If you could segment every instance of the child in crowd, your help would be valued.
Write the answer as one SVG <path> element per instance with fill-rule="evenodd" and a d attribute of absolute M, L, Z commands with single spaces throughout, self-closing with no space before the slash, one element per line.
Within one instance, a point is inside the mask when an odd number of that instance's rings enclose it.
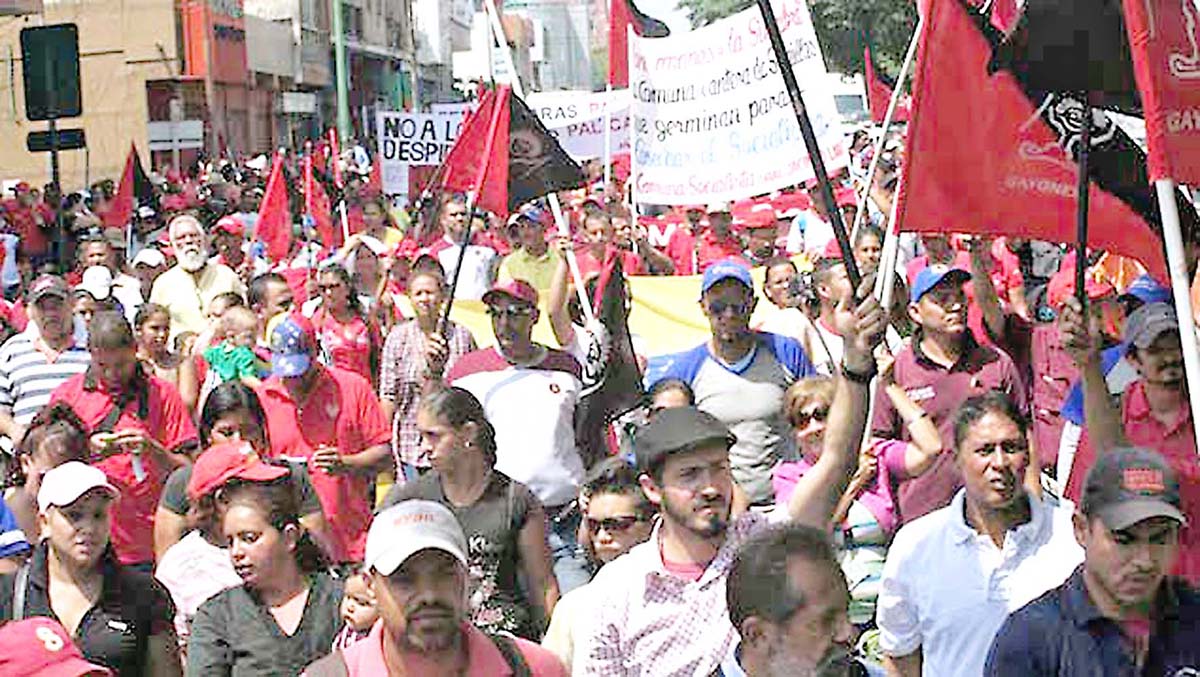
<path fill-rule="evenodd" d="M 258 332 L 258 318 L 256 314 L 244 306 L 237 306 L 227 309 L 220 318 L 218 333 L 214 338 L 221 338 L 217 344 L 203 351 L 203 357 L 209 368 L 209 372 L 215 374 L 217 383 L 222 383 L 237 379 L 249 387 L 256 388 L 261 385 L 259 363 L 252 349 L 255 343 Z"/>
<path fill-rule="evenodd" d="M 351 576 L 346 580 L 340 609 L 340 613 L 344 626 L 333 642 L 333 650 L 342 649 L 367 636 L 379 617 L 374 594 L 369 585 L 365 574 L 360 572 Z"/>

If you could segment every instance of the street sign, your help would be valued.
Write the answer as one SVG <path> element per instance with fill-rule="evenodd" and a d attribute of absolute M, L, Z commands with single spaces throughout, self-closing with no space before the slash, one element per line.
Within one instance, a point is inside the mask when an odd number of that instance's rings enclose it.
<path fill-rule="evenodd" d="M 57 150 L 72 150 L 86 148 L 86 142 L 84 129 L 69 129 L 57 130 Z M 29 132 L 27 139 L 27 150 L 33 153 L 48 152 L 52 150 L 50 131 Z"/>
<path fill-rule="evenodd" d="M 180 120 L 175 122 L 153 121 L 148 123 L 147 127 L 148 139 L 148 147 L 151 151 L 192 150 L 204 148 L 204 120 Z"/>
<path fill-rule="evenodd" d="M 20 33 L 22 66 L 26 113 L 27 119 L 31 121 L 47 120 L 79 116 L 82 112 L 80 85 L 80 67 L 78 43 L 78 31 L 75 23 L 23 28 Z"/>

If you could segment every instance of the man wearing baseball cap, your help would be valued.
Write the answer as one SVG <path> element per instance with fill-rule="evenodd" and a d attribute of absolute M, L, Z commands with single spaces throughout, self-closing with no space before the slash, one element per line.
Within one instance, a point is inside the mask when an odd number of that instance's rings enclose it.
<path fill-rule="evenodd" d="M 1149 450 L 1125 447 L 1112 450 L 1099 459 L 1088 474 L 1081 501 L 1073 519 L 1076 538 L 1085 550 L 1084 562 L 1065 583 L 1009 616 L 996 635 L 989 654 L 985 674 L 997 677 L 1011 675 L 1034 676 L 1132 674 L 1159 675 L 1191 675 L 1200 671 L 1200 594 L 1184 581 L 1167 576 L 1179 551 L 1180 530 L 1188 524 L 1182 510 L 1179 481 L 1168 460 Z"/>
<path fill-rule="evenodd" d="M 978 343 L 969 328 L 967 296 L 963 286 L 973 277 L 966 270 L 932 264 L 915 274 L 910 291 L 909 316 L 916 326 L 916 331 L 909 344 L 894 355 L 893 382 L 906 391 L 910 398 L 924 409 L 941 432 L 944 449 L 956 448 L 952 427 L 955 412 L 970 397 L 994 390 L 1008 394 L 1022 411 L 1026 406 L 1026 397 L 1016 365 L 1006 353 L 992 346 Z M 956 468 L 952 453 L 938 456 L 931 468 L 922 475 L 901 484 L 898 499 L 901 519 L 906 523 L 947 505 L 963 485 L 962 473 Z M 882 387 L 876 394 L 872 433 L 876 437 L 909 441 L 908 421 L 904 421 Z"/>
<path fill-rule="evenodd" d="M 543 504 L 551 527 L 548 536 L 556 576 L 561 590 L 566 592 L 587 582 L 590 577 L 586 561 L 577 547 L 577 533 L 581 518 L 576 499 L 585 468 L 575 440 L 574 413 L 582 387 L 580 364 L 570 354 L 533 342 L 532 333 L 539 316 L 537 290 L 523 279 L 495 285 L 484 296 L 497 345 L 471 352 L 458 359 L 445 377 L 446 383 L 469 390 L 484 406 L 487 417 L 496 429 L 497 455 L 496 470 L 527 486 Z"/>
<path fill-rule="evenodd" d="M 548 291 L 554 278 L 560 257 L 558 252 L 550 247 L 546 238 L 546 232 L 550 217 L 541 207 L 529 206 L 510 219 L 510 225 L 515 231 L 517 248 L 501 260 L 496 280 L 500 283 L 506 283 L 516 279 L 526 280 L 542 292 Z"/>
<path fill-rule="evenodd" d="M 314 663 L 304 673 L 307 677 L 405 675 L 448 674 L 452 669 L 463 675 L 530 675 L 534 677 L 562 676 L 567 673 L 555 655 L 531 642 L 510 636 L 488 636 L 469 622 L 467 539 L 450 509 L 431 501 L 407 500 L 376 515 L 368 533 L 364 568 L 376 598 L 380 619 L 365 638 Z"/>
<path fill-rule="evenodd" d="M 361 561 L 371 512 L 370 483 L 375 473 L 390 465 L 390 426 L 371 384 L 363 377 L 347 370 L 322 364 L 317 360 L 320 350 L 312 322 L 297 312 L 291 312 L 277 325 L 271 336 L 272 374 L 258 390 L 265 413 L 272 451 L 279 457 L 307 464 L 313 483 L 330 526 L 335 547 L 334 560 L 341 563 Z"/>
<path fill-rule="evenodd" d="M 801 478 L 786 506 L 777 506 L 770 513 L 748 511 L 734 518 L 732 511 L 738 438 L 718 417 L 694 406 L 663 409 L 634 436 L 634 449 L 641 487 L 649 500 L 658 506 L 661 517 L 649 539 L 600 569 L 592 585 L 606 592 L 605 599 L 592 610 L 590 626 L 582 628 L 574 662 L 576 675 L 609 676 L 710 675 L 733 655 L 739 637 L 726 610 L 725 582 L 741 544 L 774 522 L 792 521 L 827 529 L 837 502 L 855 466 L 866 422 L 868 386 L 874 367 L 873 351 L 882 339 L 887 320 L 876 299 L 868 293 L 856 309 L 846 339 L 844 363 L 826 425 L 823 450 L 815 465 Z M 870 290 L 868 280 L 861 291 Z"/>
<path fill-rule="evenodd" d="M 245 237 L 245 228 L 242 222 L 232 215 L 220 218 L 212 228 L 212 234 L 213 246 L 216 252 L 214 259 L 216 263 L 223 264 L 236 271 L 241 271 L 246 260 L 246 254 L 243 248 Z"/>
<path fill-rule="evenodd" d="M 671 377 L 689 383 L 695 393 L 697 406 L 728 425 L 738 440 L 729 453 L 735 480 L 754 505 L 768 505 L 775 499 L 771 483 L 772 468 L 782 459 L 791 459 L 796 453 L 793 433 L 783 413 L 783 393 L 796 380 L 817 374 L 800 342 L 793 338 L 751 330 L 749 323 L 757 302 L 749 269 L 736 260 L 726 259 L 712 265 L 704 274 L 701 287 L 700 305 L 709 322 L 711 339 L 675 358 L 654 381 Z"/>
<path fill-rule="evenodd" d="M 1137 370 L 1138 378 L 1127 386 L 1119 398 L 1111 398 L 1101 369 L 1099 329 L 1088 318 L 1077 299 L 1069 298 L 1058 318 L 1064 346 L 1071 352 L 1082 372 L 1086 431 L 1095 458 L 1101 458 L 1118 446 L 1131 445 L 1156 451 L 1163 456 L 1181 478 L 1183 512 L 1191 524 L 1180 531 L 1180 557 L 1172 573 L 1181 576 L 1194 585 L 1200 583 L 1200 535 L 1194 525 L 1200 517 L 1200 467 L 1196 462 L 1197 450 L 1184 370 L 1178 320 L 1174 307 L 1166 303 L 1146 303 L 1133 312 L 1126 321 L 1124 339 L 1126 358 Z M 1093 461 L 1081 448 L 1075 459 L 1072 475 L 1086 472 Z"/>

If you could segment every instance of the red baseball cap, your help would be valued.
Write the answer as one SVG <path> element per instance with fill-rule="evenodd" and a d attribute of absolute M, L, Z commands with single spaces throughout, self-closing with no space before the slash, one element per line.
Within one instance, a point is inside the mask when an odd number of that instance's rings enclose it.
<path fill-rule="evenodd" d="M 9 622 L 0 628 L 0 674 L 27 677 L 76 677 L 95 676 L 110 677 L 114 674 L 107 668 L 88 662 L 62 626 L 52 618 L 34 617 L 17 622 Z"/>
<path fill-rule="evenodd" d="M 246 442 L 227 442 L 211 446 L 198 457 L 193 466 L 192 472 L 187 488 L 189 499 L 194 501 L 216 490 L 230 480 L 235 479 L 258 482 L 270 482 L 286 476 L 290 473 L 287 468 L 267 464 L 261 460 Z"/>
<path fill-rule="evenodd" d="M 500 300 L 499 296 L 504 295 L 537 307 L 539 298 L 537 290 L 527 281 L 515 279 L 502 284 L 495 285 L 481 298 L 486 305 L 493 305 Z"/>
<path fill-rule="evenodd" d="M 217 221 L 213 228 L 213 233 L 222 232 L 239 237 L 244 235 L 245 229 L 241 221 L 232 216 L 224 216 Z"/>
<path fill-rule="evenodd" d="M 29 183 L 24 181 L 21 181 L 15 185 L 13 189 L 15 193 L 19 194 L 24 193 L 29 193 L 32 189 Z"/>

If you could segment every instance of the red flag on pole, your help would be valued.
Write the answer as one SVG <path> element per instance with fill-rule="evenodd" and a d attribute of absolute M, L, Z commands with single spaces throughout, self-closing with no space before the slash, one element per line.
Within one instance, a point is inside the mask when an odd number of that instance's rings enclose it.
<path fill-rule="evenodd" d="M 259 216 L 255 230 L 257 238 L 266 245 L 266 252 L 271 261 L 278 263 L 286 258 L 290 248 L 292 233 L 292 221 L 289 206 L 283 166 L 283 156 L 276 152 L 259 211 Z"/>
<path fill-rule="evenodd" d="M 1007 34 L 1015 27 L 1017 22 L 1020 17 L 1020 11 L 1015 0 L 993 0 L 990 19 L 992 25 L 1000 31 Z"/>
<path fill-rule="evenodd" d="M 913 118 L 909 127 L 898 212 L 901 230 L 1019 236 L 1066 243 L 1074 239 L 1078 165 L 1009 71 L 988 72 L 993 48 L 960 0 L 922 0 L 926 26 L 919 43 L 914 83 Z M 1090 245 L 1140 260 L 1159 279 L 1166 279 L 1161 238 L 1129 204 L 1101 187 L 1093 176 L 1090 188 Z"/>
<path fill-rule="evenodd" d="M 340 238 L 334 227 L 329 197 L 320 182 L 315 178 L 313 170 L 313 157 L 311 152 L 305 155 L 303 167 L 303 176 L 302 180 L 305 204 L 305 211 L 314 221 L 318 235 L 322 244 L 329 248 L 340 246 Z"/>
<path fill-rule="evenodd" d="M 886 82 L 875 69 L 869 45 L 864 47 L 864 77 L 868 102 L 868 106 L 872 121 L 877 124 L 883 123 L 886 115 L 887 108 L 893 95 L 894 83 Z M 898 122 L 908 121 L 911 107 L 911 97 L 906 96 L 899 101 L 892 120 Z"/>
<path fill-rule="evenodd" d="M 331 128 L 328 133 L 330 146 L 329 146 L 331 158 L 331 169 L 334 182 L 339 188 L 344 185 L 340 162 L 340 148 L 338 134 L 336 128 Z"/>
<path fill-rule="evenodd" d="M 383 194 L 382 167 L 381 157 L 377 155 L 372 163 L 370 172 L 365 190 L 366 195 L 371 196 L 378 196 Z"/>
<path fill-rule="evenodd" d="M 143 170 L 135 144 L 131 144 L 130 149 L 118 188 L 109 208 L 103 215 L 103 223 L 108 228 L 123 228 L 128 225 L 141 201 L 149 202 L 153 197 L 153 188 Z"/>
<path fill-rule="evenodd" d="M 1200 6 L 1190 0 L 1124 0 L 1125 23 L 1129 38 L 1135 78 L 1144 108 L 1148 151 L 1147 162 L 1151 181 L 1168 178 L 1186 185 L 1200 185 Z"/>
<path fill-rule="evenodd" d="M 609 66 L 608 83 L 614 88 L 628 87 L 628 41 L 627 28 L 632 25 L 636 34 L 645 37 L 664 37 L 669 35 L 669 29 L 662 21 L 646 15 L 639 10 L 633 0 L 610 0 L 609 55 Z"/>

